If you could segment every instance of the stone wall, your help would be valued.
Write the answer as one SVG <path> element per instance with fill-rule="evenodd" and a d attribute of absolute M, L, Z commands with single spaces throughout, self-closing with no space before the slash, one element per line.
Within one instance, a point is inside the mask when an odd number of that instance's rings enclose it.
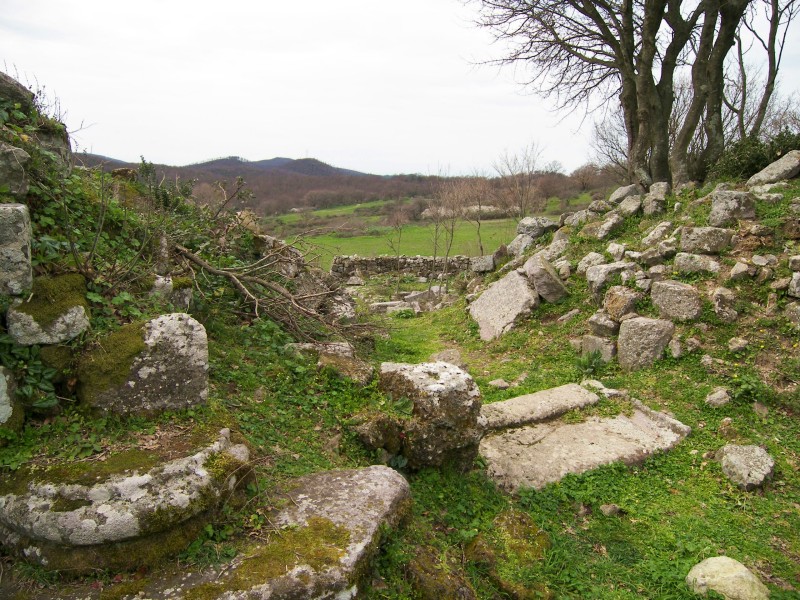
<path fill-rule="evenodd" d="M 361 257 L 355 255 L 351 256 L 335 256 L 331 268 L 331 274 L 344 278 L 358 274 L 363 275 L 373 275 L 394 272 L 399 272 L 428 277 L 441 273 L 444 269 L 445 259 L 441 257 L 421 256 L 403 256 L 397 257 L 391 256 Z M 458 255 L 449 257 L 448 262 L 448 273 L 456 273 L 470 270 L 470 257 Z"/>

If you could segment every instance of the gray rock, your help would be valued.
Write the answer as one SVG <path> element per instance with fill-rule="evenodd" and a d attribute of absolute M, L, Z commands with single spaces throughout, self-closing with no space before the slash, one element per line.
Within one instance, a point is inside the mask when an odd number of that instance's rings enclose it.
<path fill-rule="evenodd" d="M 214 443 L 189 456 L 172 460 L 143 471 L 138 470 L 109 476 L 93 484 L 76 481 L 47 481 L 47 471 L 34 475 L 24 491 L 0 496 L 0 532 L 5 546 L 30 561 L 52 569 L 65 568 L 64 548 L 73 548 L 75 552 L 92 552 L 92 568 L 106 568 L 111 560 L 123 562 L 128 568 L 142 566 L 143 558 L 113 552 L 112 546 L 183 527 L 213 508 L 223 496 L 228 496 L 248 470 L 246 466 L 249 456 L 246 446 L 232 446 L 229 430 L 223 429 Z M 72 504 L 75 508 L 53 507 L 59 500 Z"/>
<path fill-rule="evenodd" d="M 620 321 L 623 316 L 636 312 L 636 305 L 642 298 L 642 294 L 625 286 L 613 286 L 607 290 L 603 303 L 603 308 L 610 318 L 616 321 Z"/>
<path fill-rule="evenodd" d="M 614 263 L 595 265 L 586 269 L 586 277 L 589 289 L 593 294 L 598 295 L 605 287 L 613 276 L 622 274 L 626 272 L 631 274 L 637 266 L 633 263 L 627 262 L 616 262 Z"/>
<path fill-rule="evenodd" d="M 692 568 L 686 578 L 686 583 L 692 592 L 705 596 L 711 591 L 718 593 L 728 600 L 768 600 L 770 594 L 768 589 L 752 572 L 739 562 L 727 556 L 718 556 L 706 559 Z"/>
<path fill-rule="evenodd" d="M 612 212 L 606 218 L 602 223 L 598 224 L 596 231 L 589 232 L 587 231 L 588 225 L 584 230 L 584 235 L 592 235 L 600 240 L 604 240 L 624 223 L 624 218 L 622 215 Z"/>
<path fill-rule="evenodd" d="M 655 216 L 662 214 L 666 211 L 666 202 L 662 199 L 655 197 L 648 193 L 644 198 L 642 204 L 642 212 L 645 217 Z"/>
<path fill-rule="evenodd" d="M 616 355 L 617 351 L 616 342 L 608 338 L 591 335 L 584 335 L 581 339 L 581 352 L 582 356 L 586 356 L 592 353 L 598 353 L 602 361 L 606 363 L 611 362 Z"/>
<path fill-rule="evenodd" d="M 517 235 L 507 246 L 508 253 L 514 256 L 520 256 L 530 247 L 534 244 L 534 240 L 531 236 L 524 234 Z"/>
<path fill-rule="evenodd" d="M 631 196 L 643 194 L 644 190 L 640 184 L 632 184 L 631 185 L 619 187 L 612 193 L 608 200 L 612 204 L 618 204 L 627 198 Z"/>
<path fill-rule="evenodd" d="M 682 230 L 680 247 L 682 251 L 691 253 L 708 254 L 718 254 L 729 247 L 734 234 L 733 230 L 713 227 L 684 227 Z"/>
<path fill-rule="evenodd" d="M 593 212 L 600 214 L 603 214 L 613 209 L 613 205 L 606 201 L 602 200 L 595 200 L 588 205 L 587 210 Z"/>
<path fill-rule="evenodd" d="M 642 247 L 648 247 L 654 245 L 668 237 L 673 227 L 673 223 L 669 221 L 663 221 L 651 229 L 648 233 L 642 240 Z"/>
<path fill-rule="evenodd" d="M 80 305 L 68 308 L 51 322 L 44 325 L 40 324 L 29 314 L 20 310 L 13 305 L 7 313 L 7 320 L 9 333 L 18 344 L 28 346 L 37 344 L 46 345 L 52 345 L 71 340 L 78 336 L 89 328 L 89 319 L 84 306 Z"/>
<path fill-rule="evenodd" d="M 788 262 L 790 270 L 794 272 L 800 272 L 800 255 L 794 255 L 789 258 Z"/>
<path fill-rule="evenodd" d="M 208 393 L 208 346 L 205 328 L 188 314 L 174 313 L 156 318 L 145 323 L 129 325 L 99 341 L 99 347 L 81 358 L 78 371 L 79 397 L 87 405 L 99 411 L 121 414 L 156 414 L 165 410 L 177 410 L 206 403 Z"/>
<path fill-rule="evenodd" d="M 784 309 L 784 315 L 788 321 L 792 323 L 796 326 L 800 326 L 800 303 L 794 302 L 789 302 Z"/>
<path fill-rule="evenodd" d="M 450 363 L 438 362 L 415 365 L 396 363 L 383 363 L 380 370 L 379 388 L 396 400 L 407 399 L 413 403 L 412 417 L 400 423 L 405 434 L 402 443 L 402 453 L 408 460 L 408 466 L 413 469 L 429 466 L 439 467 L 448 464 L 463 470 L 470 468 L 477 454 L 479 442 L 484 432 L 484 421 L 480 419 L 481 405 L 480 391 L 470 375 Z"/>
<path fill-rule="evenodd" d="M 277 531 L 267 540 L 250 542 L 233 561 L 221 567 L 185 570 L 173 577 L 154 581 L 138 595 L 143 598 L 185 598 L 185 590 L 200 590 L 208 597 L 229 600 L 310 599 L 346 600 L 363 596 L 365 580 L 387 534 L 399 527 L 410 512 L 411 498 L 408 483 L 399 473 L 385 466 L 373 466 L 361 469 L 327 471 L 306 476 L 290 481 L 285 491 L 276 495 L 272 505 L 284 507 L 266 513 L 267 520 Z"/>
<path fill-rule="evenodd" d="M 700 316 L 702 307 L 700 295 L 695 287 L 678 281 L 665 280 L 656 282 L 652 285 L 651 294 L 652 303 L 659 309 L 660 318 L 683 321 L 696 319 Z"/>
<path fill-rule="evenodd" d="M 548 232 L 558 229 L 558 224 L 544 217 L 525 217 L 517 224 L 517 234 L 522 235 L 527 235 L 535 240 L 541 237 Z"/>
<path fill-rule="evenodd" d="M 748 192 L 732 191 L 714 191 L 709 195 L 712 205 L 711 212 L 709 216 L 709 224 L 713 227 L 724 227 L 735 223 L 741 219 L 755 219 L 755 199 L 753 195 Z"/>
<path fill-rule="evenodd" d="M 24 200 L 28 192 L 29 186 L 27 175 L 27 167 L 30 161 L 30 155 L 22 149 L 0 142 L 0 186 L 8 188 L 6 193 L 16 199 Z"/>
<path fill-rule="evenodd" d="M 12 371 L 0 365 L 0 432 L 7 433 L 16 433 L 21 430 L 24 420 L 23 407 L 16 397 L 16 384 Z"/>
<path fill-rule="evenodd" d="M 737 300 L 734 292 L 727 288 L 721 287 L 717 287 L 710 293 L 710 300 L 715 314 L 723 321 L 727 323 L 731 323 L 737 320 L 739 316 L 735 308 Z"/>
<path fill-rule="evenodd" d="M 585 209 L 576 212 L 564 219 L 564 225 L 571 227 L 576 227 L 593 221 L 599 218 L 601 214 Z"/>
<path fill-rule="evenodd" d="M 642 198 L 638 195 L 634 195 L 628 197 L 621 201 L 617 208 L 614 211 L 623 217 L 631 217 L 642 211 Z"/>
<path fill-rule="evenodd" d="M 575 271 L 579 275 L 585 275 L 589 267 L 601 265 L 606 263 L 606 259 L 602 254 L 595 252 L 590 252 L 580 260 Z"/>
<path fill-rule="evenodd" d="M 663 181 L 665 182 L 655 182 L 651 184 L 648 191 L 648 195 L 661 200 L 665 200 L 667 196 L 671 191 L 671 186 L 669 182 Z"/>
<path fill-rule="evenodd" d="M 717 451 L 715 459 L 720 462 L 723 473 L 742 490 L 749 491 L 763 485 L 772 475 L 774 464 L 773 458 L 761 446 L 749 445 L 739 445 L 729 444 Z"/>
<path fill-rule="evenodd" d="M 569 294 L 568 293 L 559 275 L 545 258 L 537 254 L 526 262 L 523 268 L 529 280 L 533 285 L 538 295 L 546 301 L 552 303 L 557 302 Z"/>
<path fill-rule="evenodd" d="M 470 270 L 475 273 L 485 273 L 494 271 L 495 267 L 495 259 L 494 255 L 487 255 L 483 256 L 472 257 L 470 260 Z"/>
<path fill-rule="evenodd" d="M 485 419 L 487 430 L 491 431 L 546 421 L 562 415 L 568 411 L 592 405 L 599 401 L 599 397 L 594 393 L 575 383 L 571 383 L 558 387 L 544 390 L 503 401 L 483 405 L 481 409 L 481 416 Z"/>
<path fill-rule="evenodd" d="M 790 283 L 787 291 L 787 295 L 796 298 L 800 298 L 800 272 L 794 272 Z"/>
<path fill-rule="evenodd" d="M 747 186 L 750 187 L 773 183 L 783 180 L 794 178 L 800 173 L 800 150 L 792 150 L 779 159 L 751 177 L 747 182 Z"/>
<path fill-rule="evenodd" d="M 19 295 L 31 289 L 33 281 L 31 261 L 31 226 L 28 208 L 22 204 L 0 204 L 0 294 Z"/>
<path fill-rule="evenodd" d="M 538 490 L 550 483 L 558 481 L 570 473 L 582 473 L 606 464 L 619 461 L 629 465 L 638 464 L 654 453 L 671 449 L 689 433 L 689 428 L 665 415 L 651 410 L 635 400 L 633 414 L 607 418 L 589 417 L 581 423 L 565 423 L 559 420 L 523 426 L 487 435 L 481 443 L 480 452 L 487 464 L 487 473 L 502 489 L 516 491 L 523 487 L 532 487 Z"/>
<path fill-rule="evenodd" d="M 732 352 L 740 352 L 744 350 L 749 346 L 749 342 L 745 339 L 738 337 L 732 337 L 728 342 L 728 349 Z"/>
<path fill-rule="evenodd" d="M 492 387 L 502 390 L 506 390 L 510 387 L 509 383 L 503 379 L 495 379 L 486 384 Z"/>
<path fill-rule="evenodd" d="M 551 262 L 555 261 L 565 253 L 569 246 L 569 237 L 557 237 L 555 235 L 553 241 L 544 249 L 535 254 L 541 256 Z"/>
<path fill-rule="evenodd" d="M 564 314 L 560 316 L 557 320 L 558 323 L 564 323 L 569 321 L 580 314 L 581 310 L 576 308 L 571 310 Z"/>
<path fill-rule="evenodd" d="M 750 268 L 747 264 L 737 261 L 730 271 L 729 279 L 733 281 L 737 281 L 752 277 L 753 275 Z"/>
<path fill-rule="evenodd" d="M 612 242 L 607 246 L 606 252 L 611 255 L 614 261 L 621 261 L 625 256 L 626 249 L 625 245 L 616 242 Z"/>
<path fill-rule="evenodd" d="M 613 319 L 603 310 L 598 310 L 589 318 L 588 323 L 591 331 L 598 336 L 608 338 L 612 337 L 618 334 L 619 328 L 619 323 Z"/>
<path fill-rule="evenodd" d="M 726 388 L 715 388 L 715 389 L 706 396 L 705 403 L 710 406 L 717 408 L 728 404 L 731 400 L 729 392 Z"/>
<path fill-rule="evenodd" d="M 675 325 L 669 321 L 639 317 L 625 320 L 621 325 L 618 341 L 618 360 L 621 367 L 625 370 L 635 370 L 649 366 L 662 357 L 667 346 L 675 331 Z"/>
<path fill-rule="evenodd" d="M 361 277 L 357 275 L 353 275 L 347 279 L 345 284 L 349 286 L 361 286 L 365 285 L 365 280 Z"/>
<path fill-rule="evenodd" d="M 494 339 L 511 329 L 518 320 L 530 314 L 531 310 L 539 305 L 539 296 L 531 287 L 526 276 L 516 271 L 512 271 L 502 279 L 494 283 L 470 305 L 469 312 L 471 317 L 478 323 L 481 339 L 486 340 Z"/>
<path fill-rule="evenodd" d="M 618 505 L 614 504 L 604 504 L 599 507 L 601 513 L 605 516 L 616 516 L 624 512 Z"/>
<path fill-rule="evenodd" d="M 400 310 L 413 309 L 411 304 L 403 300 L 397 300 L 393 301 L 377 302 L 369 304 L 370 312 L 377 314 L 389 314 L 389 311 L 396 312 Z"/>
<path fill-rule="evenodd" d="M 716 274 L 720 272 L 721 266 L 717 260 L 705 255 L 692 254 L 681 252 L 676 255 L 674 263 L 674 267 L 678 272 L 686 274 L 691 273 L 711 273 Z"/>

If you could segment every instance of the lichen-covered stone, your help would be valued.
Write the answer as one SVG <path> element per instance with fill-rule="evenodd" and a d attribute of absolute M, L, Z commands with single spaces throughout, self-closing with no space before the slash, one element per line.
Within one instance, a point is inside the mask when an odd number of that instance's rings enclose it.
<path fill-rule="evenodd" d="M 715 459 L 719 461 L 724 474 L 741 489 L 747 491 L 760 487 L 772 476 L 774 465 L 774 460 L 761 446 L 749 445 L 740 445 L 730 444 L 717 451 Z"/>
<path fill-rule="evenodd" d="M 89 307 L 86 298 L 86 285 L 83 276 L 78 274 L 70 274 L 50 278 L 42 277 L 34 280 L 32 294 L 30 298 L 11 307 L 7 314 L 8 332 L 19 345 L 50 345 L 68 341 L 75 338 L 89 328 Z"/>
<path fill-rule="evenodd" d="M 680 252 L 675 256 L 674 267 L 676 271 L 687 274 L 694 273 L 711 273 L 715 274 L 720 272 L 721 266 L 719 262 L 709 256 Z"/>
<path fill-rule="evenodd" d="M 471 317 L 478 323 L 480 336 L 484 340 L 491 340 L 512 329 L 518 320 L 530 314 L 531 310 L 539 305 L 539 295 L 530 285 L 526 276 L 516 271 L 512 271 L 507 275 L 491 285 L 470 305 L 469 312 Z"/>
<path fill-rule="evenodd" d="M 609 197 L 608 201 L 613 204 L 618 204 L 628 197 L 644 193 L 644 190 L 640 184 L 632 184 L 631 185 L 619 187 Z"/>
<path fill-rule="evenodd" d="M 548 232 L 558 229 L 558 224 L 544 217 L 525 217 L 517 224 L 517 234 L 529 236 L 535 240 L 541 237 Z"/>
<path fill-rule="evenodd" d="M 165 556 L 155 548 L 144 557 L 131 552 L 120 552 L 127 544 L 178 528 L 213 508 L 224 494 L 231 492 L 244 477 L 249 456 L 246 447 L 232 445 L 229 430 L 225 429 L 214 443 L 191 455 L 148 468 L 132 468 L 127 472 L 109 475 L 89 484 L 83 471 L 70 471 L 67 465 L 55 471 L 33 470 L 15 475 L 13 489 L 0 496 L 0 538 L 6 548 L 30 561 L 50 569 L 94 570 L 100 568 L 133 568 L 148 565 Z M 85 567 L 80 553 L 91 553 L 92 561 Z"/>
<path fill-rule="evenodd" d="M 515 256 L 521 256 L 527 249 L 533 245 L 535 241 L 534 238 L 526 234 L 519 234 L 506 246 L 509 253 Z"/>
<path fill-rule="evenodd" d="M 538 254 L 529 259 L 523 267 L 527 276 L 532 283 L 538 295 L 546 301 L 553 303 L 559 301 L 569 294 L 561 280 L 559 275 L 547 259 Z"/>
<path fill-rule="evenodd" d="M 598 295 L 608 284 L 613 276 L 619 275 L 626 272 L 631 273 L 636 269 L 636 264 L 629 262 L 616 262 L 614 263 L 590 266 L 586 271 L 586 277 L 589 289 L 593 294 Z"/>
<path fill-rule="evenodd" d="M 619 323 L 610 317 L 611 316 L 602 309 L 597 311 L 589 318 L 588 323 L 589 326 L 594 335 L 606 338 L 610 338 L 618 334 L 619 328 Z"/>
<path fill-rule="evenodd" d="M 701 315 L 702 305 L 699 292 L 694 286 L 677 281 L 665 280 L 656 282 L 652 285 L 651 298 L 654 305 L 658 308 L 660 317 L 666 319 L 682 321 L 697 319 Z"/>
<path fill-rule="evenodd" d="M 641 293 L 625 286 L 613 286 L 606 291 L 604 298 L 603 305 L 603 309 L 610 318 L 616 321 L 620 321 L 624 315 L 636 312 L 636 305 L 642 297 Z"/>
<path fill-rule="evenodd" d="M 494 271 L 495 267 L 495 259 L 494 255 L 486 255 L 482 256 L 472 257 L 470 260 L 470 270 L 475 273 L 486 273 Z"/>
<path fill-rule="evenodd" d="M 402 453 L 408 461 L 408 467 L 415 469 L 427 466 L 441 466 L 447 464 L 463 470 L 470 468 L 477 453 L 479 443 L 484 431 L 484 421 L 480 418 L 481 402 L 480 391 L 471 376 L 456 366 L 445 362 L 415 364 L 383 363 L 380 370 L 379 387 L 396 401 L 406 399 L 413 404 L 411 417 L 399 423 L 404 432 Z"/>
<path fill-rule="evenodd" d="M 795 177 L 800 173 L 800 150 L 792 150 L 757 173 L 752 176 L 747 182 L 747 186 L 751 188 L 762 185 L 774 183 Z"/>
<path fill-rule="evenodd" d="M 0 187 L 5 187 L 9 195 L 18 200 L 24 200 L 28 192 L 29 186 L 27 174 L 27 168 L 31 158 L 29 154 L 22 149 L 0 142 Z"/>
<path fill-rule="evenodd" d="M 587 356 L 593 353 L 598 353 L 602 361 L 608 363 L 616 356 L 617 349 L 617 345 L 614 340 L 593 335 L 584 335 L 581 339 L 581 355 Z"/>
<path fill-rule="evenodd" d="M 618 360 L 621 367 L 626 370 L 633 370 L 652 365 L 657 360 L 661 358 L 675 330 L 674 324 L 669 321 L 640 317 L 623 321 L 620 327 L 618 342 Z"/>
<path fill-rule="evenodd" d="M 607 263 L 606 259 L 602 254 L 595 252 L 590 252 L 581 259 L 577 265 L 576 272 L 579 275 L 585 275 L 587 271 L 590 267 L 601 265 Z"/>
<path fill-rule="evenodd" d="M 716 287 L 710 294 L 710 300 L 715 313 L 723 322 L 730 323 L 736 321 L 739 316 L 735 308 L 737 302 L 735 293 L 730 289 L 722 287 Z"/>
<path fill-rule="evenodd" d="M 664 221 L 653 227 L 642 240 L 642 246 L 647 247 L 657 243 L 667 238 L 672 230 L 673 223 L 669 221 Z"/>
<path fill-rule="evenodd" d="M 706 559 L 692 568 L 686 578 L 686 583 L 692 592 L 705 596 L 711 591 L 721 595 L 728 600 L 768 600 L 770 594 L 768 588 L 748 569 L 738 561 L 726 556 L 717 556 Z"/>
<path fill-rule="evenodd" d="M 93 409 L 121 414 L 154 414 L 166 410 L 177 410 L 205 403 L 208 393 L 208 347 L 206 333 L 202 325 L 187 314 L 176 313 L 162 316 L 142 324 L 129 325 L 99 341 L 100 346 L 81 358 L 78 371 L 80 399 Z"/>
<path fill-rule="evenodd" d="M 442 553 L 426 546 L 416 547 L 413 558 L 409 561 L 406 567 L 406 572 L 414 591 L 422 598 L 427 598 L 445 600 L 477 600 L 478 598 L 462 567 L 453 555 L 443 560 Z"/>
<path fill-rule="evenodd" d="M 716 191 L 716 190 L 709 195 L 712 207 L 709 217 L 709 224 L 713 227 L 724 227 L 734 224 L 741 219 L 751 219 L 755 218 L 755 199 L 753 195 L 748 192 L 722 190 Z"/>
<path fill-rule="evenodd" d="M 730 246 L 734 234 L 733 230 L 714 227 L 683 227 L 681 237 L 681 250 L 685 252 L 705 254 L 718 254 Z"/>
<path fill-rule="evenodd" d="M 27 206 L 20 204 L 0 204 L 0 294 L 19 295 L 31 289 L 33 281 L 31 258 L 31 225 L 29 213 Z"/>

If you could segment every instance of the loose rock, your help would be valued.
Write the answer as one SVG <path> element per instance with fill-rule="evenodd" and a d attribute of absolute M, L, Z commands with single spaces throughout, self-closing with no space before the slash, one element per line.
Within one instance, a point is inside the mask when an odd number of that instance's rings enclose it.
<path fill-rule="evenodd" d="M 726 556 L 719 556 L 709 558 L 696 565 L 691 569 L 686 578 L 686 584 L 695 593 L 706 596 L 709 590 L 716 592 L 729 600 L 768 600 L 770 594 L 768 589 L 752 572 L 739 562 Z"/>
<path fill-rule="evenodd" d="M 531 310 L 539 305 L 539 295 L 530 287 L 527 277 L 516 271 L 512 271 L 502 279 L 494 283 L 470 305 L 469 311 L 470 315 L 478 324 L 481 340 L 491 340 L 510 330 L 518 320 L 530 314 Z"/>
<path fill-rule="evenodd" d="M 625 321 L 621 324 L 618 342 L 618 358 L 620 366 L 626 370 L 633 370 L 649 366 L 662 357 L 665 349 L 673 335 L 675 330 L 674 324 L 669 321 L 637 317 Z"/>
<path fill-rule="evenodd" d="M 0 294 L 19 295 L 31 289 L 33 281 L 31 261 L 31 226 L 28 208 L 22 204 L 0 204 Z"/>
<path fill-rule="evenodd" d="M 774 460 L 761 446 L 749 445 L 739 445 L 729 444 L 718 451 L 715 458 L 720 462 L 723 473 L 742 490 L 749 491 L 762 486 L 767 479 L 771 478 L 774 466 Z"/>
<path fill-rule="evenodd" d="M 652 285 L 651 296 L 652 302 L 659 310 L 660 318 L 682 321 L 692 320 L 700 317 L 702 306 L 699 293 L 695 287 L 678 281 L 665 280 L 656 282 Z"/>

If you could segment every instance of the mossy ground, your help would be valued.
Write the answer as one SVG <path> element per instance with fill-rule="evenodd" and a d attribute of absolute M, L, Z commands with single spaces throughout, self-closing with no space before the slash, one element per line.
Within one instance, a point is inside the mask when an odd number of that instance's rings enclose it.
<path fill-rule="evenodd" d="M 140 323 L 134 323 L 123 326 L 98 342 L 98 347 L 92 350 L 81 358 L 78 369 L 78 376 L 80 383 L 79 398 L 91 406 L 98 395 L 124 384 L 128 377 L 135 358 L 145 350 L 144 335 L 144 325 Z"/>
<path fill-rule="evenodd" d="M 68 310 L 76 306 L 82 306 L 89 314 L 89 304 L 86 298 L 86 282 L 83 276 L 79 274 L 68 274 L 54 277 L 38 277 L 34 279 L 32 294 L 30 299 L 16 306 L 15 309 L 29 315 L 43 328 L 47 327 Z"/>

